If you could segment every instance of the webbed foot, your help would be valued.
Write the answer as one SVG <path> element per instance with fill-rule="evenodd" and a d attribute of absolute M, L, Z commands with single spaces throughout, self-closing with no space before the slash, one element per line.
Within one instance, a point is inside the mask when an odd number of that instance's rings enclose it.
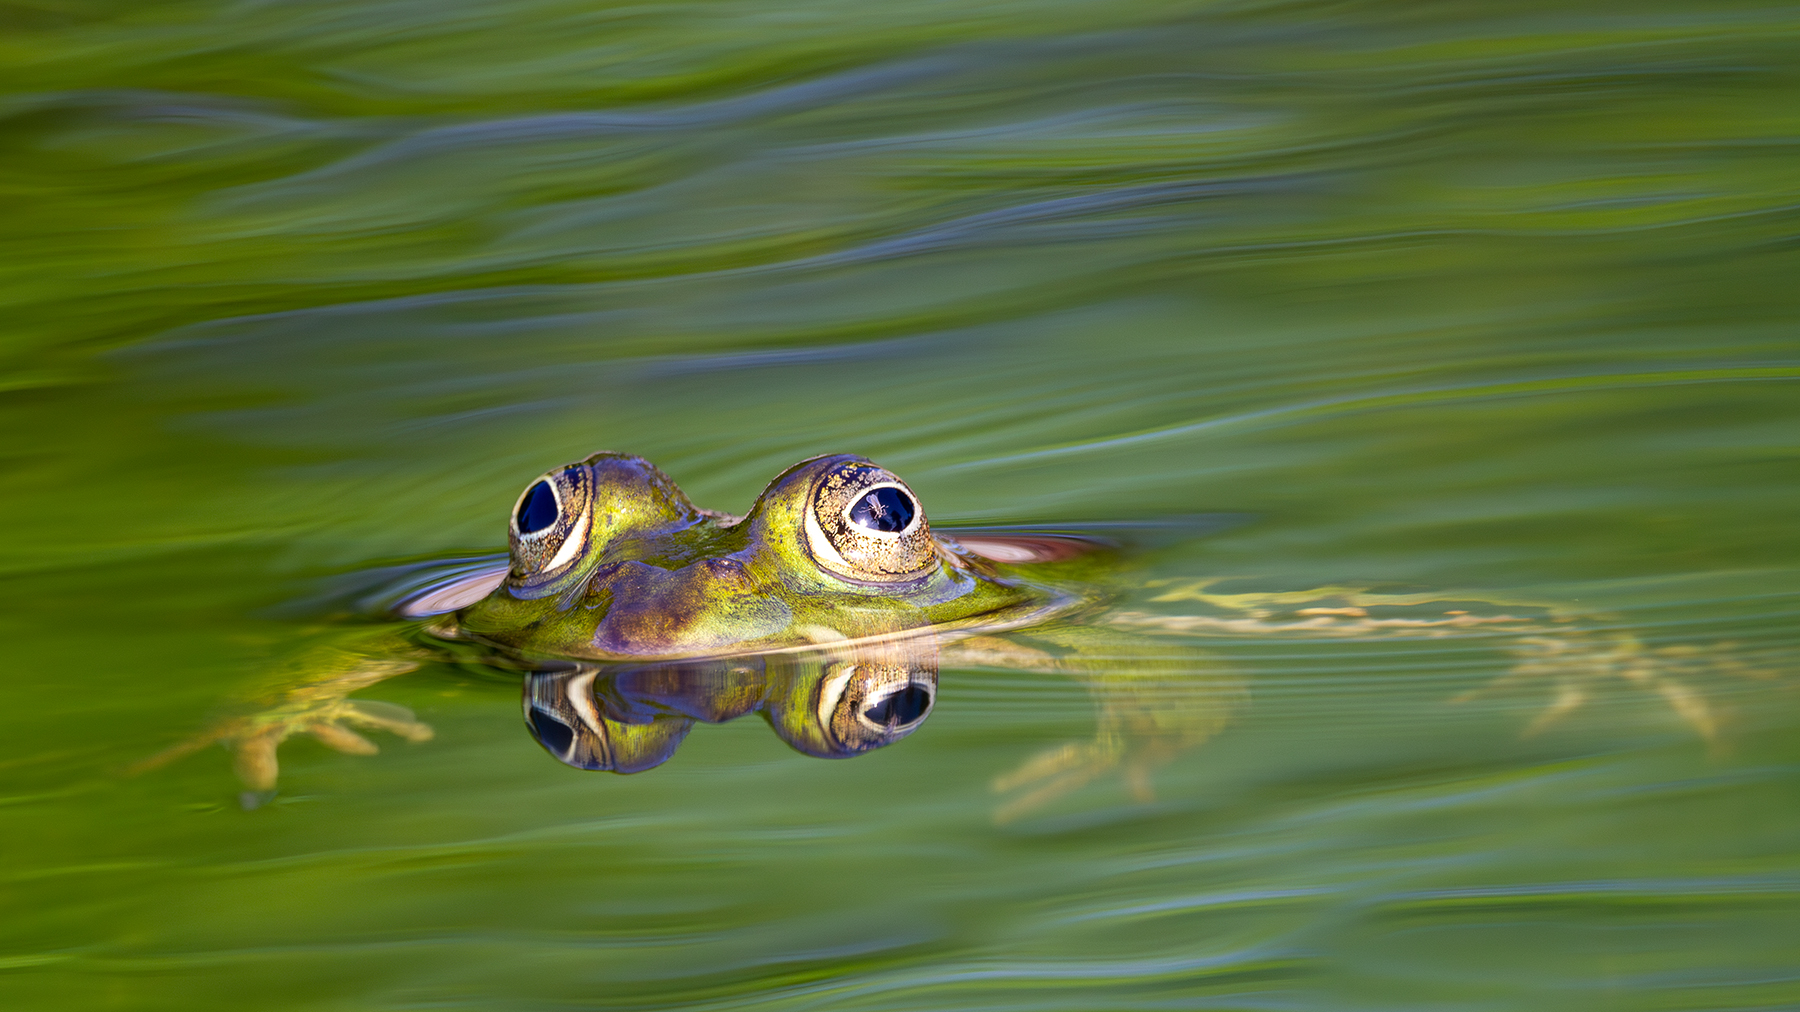
<path fill-rule="evenodd" d="M 374 755 L 380 750 L 376 743 L 359 733 L 357 729 L 384 730 L 414 743 L 430 740 L 435 734 L 431 727 L 417 720 L 411 710 L 397 704 L 367 700 L 338 699 L 309 700 L 297 705 L 283 705 L 243 721 L 239 727 L 219 736 L 234 752 L 234 769 L 248 790 L 259 792 L 273 791 L 279 774 L 278 745 L 299 734 L 309 735 L 334 750 L 351 755 Z"/>
<path fill-rule="evenodd" d="M 1724 642 L 1704 646 L 1684 643 L 1653 648 L 1628 630 L 1591 631 L 1565 628 L 1560 635 L 1524 636 L 1508 650 L 1516 659 L 1509 671 L 1480 687 L 1451 698 L 1456 704 L 1518 688 L 1546 687 L 1551 698 L 1522 731 L 1527 738 L 1552 728 L 1618 683 L 1658 697 L 1678 719 L 1708 744 L 1719 746 L 1726 726 L 1726 713 L 1710 699 L 1704 684 L 1718 674 L 1772 680 L 1776 673 L 1752 667 L 1733 655 L 1734 643 Z"/>
<path fill-rule="evenodd" d="M 1630 630 L 1611 627 L 1612 617 L 1516 596 L 1476 592 L 1385 593 L 1358 586 L 1328 586 L 1293 592 L 1222 593 L 1214 588 L 1228 578 L 1164 582 L 1167 587 L 1151 601 L 1197 601 L 1206 611 L 1186 616 L 1125 611 L 1114 617 L 1114 624 L 1147 631 L 1195 634 L 1276 634 L 1362 638 L 1436 638 L 1479 632 L 1514 636 L 1505 648 L 1515 659 L 1510 669 L 1486 685 L 1452 698 L 1451 702 L 1463 702 L 1515 687 L 1544 687 L 1550 698 L 1522 732 L 1529 737 L 1563 721 L 1616 682 L 1659 696 L 1677 718 L 1708 743 L 1719 740 L 1723 716 L 1700 686 L 1713 672 L 1767 678 L 1773 673 L 1755 670 L 1732 656 L 1732 644 L 1649 646 Z"/>
<path fill-rule="evenodd" d="M 992 816 L 997 823 L 1011 822 L 1104 777 L 1117 774 L 1131 797 L 1141 803 L 1154 802 L 1153 773 L 1183 753 L 1208 741 L 1225 726 L 1246 695 L 1242 683 L 1207 656 L 1193 650 L 1089 629 L 1039 635 L 1028 645 L 993 637 L 979 637 L 957 644 L 950 653 L 955 662 L 1075 675 L 1087 684 L 1096 706 L 1096 733 L 1091 740 L 1065 743 L 1045 750 L 992 781 L 993 793 L 1007 795 Z"/>
<path fill-rule="evenodd" d="M 383 730 L 415 743 L 431 739 L 435 731 L 402 705 L 378 701 L 348 699 L 349 693 L 418 668 L 418 661 L 371 658 L 336 650 L 314 654 L 316 675 L 281 694 L 275 702 L 259 712 L 220 721 L 207 730 L 129 768 L 133 774 L 154 769 L 217 742 L 232 750 L 234 770 L 247 789 L 240 799 L 246 808 L 256 807 L 272 797 L 279 775 L 278 747 L 296 735 L 309 735 L 336 751 L 357 755 L 373 755 L 380 749 L 359 730 Z"/>

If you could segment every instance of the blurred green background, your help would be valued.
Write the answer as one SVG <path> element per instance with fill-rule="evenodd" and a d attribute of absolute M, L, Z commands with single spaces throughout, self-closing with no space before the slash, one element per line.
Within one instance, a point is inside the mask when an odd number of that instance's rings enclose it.
<path fill-rule="evenodd" d="M 1735 2 L 677 2 L 56 2 L 0 3 L 0 636 L 0 1005 L 34 1009 L 1800 1009 L 1800 636 L 1800 6 Z M 706 507 L 739 510 L 787 463 L 820 452 L 863 452 L 908 478 L 938 524 L 1126 520 L 1229 511 L 1246 522 L 1143 558 L 1136 584 L 1227 576 L 1265 590 L 1352 583 L 1564 601 L 1672 663 L 1585 685 L 1586 703 L 1543 734 L 1521 734 L 1558 691 L 1542 678 L 1450 706 L 1512 666 L 1499 638 L 1391 639 L 1192 636 L 1250 695 L 1225 732 L 1158 773 L 1148 803 L 1111 776 L 1000 824 L 992 781 L 1044 749 L 1094 733 L 1085 688 L 1054 674 L 948 669 L 932 721 L 906 742 L 849 763 L 803 758 L 752 721 L 698 729 L 669 765 L 639 777 L 581 774 L 550 761 L 520 729 L 516 682 L 474 669 L 430 666 L 364 694 L 412 706 L 439 736 L 362 759 L 290 744 L 277 803 L 240 812 L 227 757 L 214 749 L 137 778 L 121 771 L 196 730 L 317 637 L 318 600 L 345 572 L 504 543 L 505 509 L 538 472 L 602 448 L 647 455 Z M 1721 724 L 1710 743 L 1666 704 L 1671 684 L 1708 702 Z"/>

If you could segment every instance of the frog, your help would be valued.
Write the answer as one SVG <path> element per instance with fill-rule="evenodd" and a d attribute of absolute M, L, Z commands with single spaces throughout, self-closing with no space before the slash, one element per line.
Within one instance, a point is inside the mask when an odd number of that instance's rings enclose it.
<path fill-rule="evenodd" d="M 1089 689 L 1097 714 L 1093 738 L 1053 746 L 993 779 L 996 822 L 1012 822 L 1103 776 L 1117 774 L 1133 799 L 1154 800 L 1154 770 L 1219 735 L 1250 699 L 1246 678 L 1193 641 L 1211 632 L 1239 635 L 1434 636 L 1501 631 L 1518 657 L 1501 685 L 1533 680 L 1550 686 L 1552 698 L 1527 734 L 1568 716 L 1602 680 L 1619 679 L 1660 695 L 1702 737 L 1718 735 L 1718 717 L 1679 669 L 1692 658 L 1660 657 L 1625 631 L 1582 621 L 1576 612 L 1499 595 L 1464 592 L 1397 593 L 1366 586 L 1331 585 L 1291 591 L 1227 590 L 1228 576 L 1146 582 L 1138 597 L 1194 606 L 1178 614 L 1118 606 L 1130 554 L 1119 538 L 1070 526 L 934 529 L 917 494 L 899 475 L 858 454 L 809 457 L 778 474 L 742 515 L 697 507 L 664 472 L 640 456 L 606 450 L 546 472 L 526 484 L 509 513 L 507 555 L 460 561 L 413 583 L 380 607 L 380 620 L 332 637 L 281 675 L 253 706 L 137 766 L 149 770 L 216 741 L 231 749 L 248 808 L 274 796 L 282 743 L 304 733 L 343 753 L 375 754 L 374 730 L 422 744 L 435 733 L 407 709 L 351 695 L 437 659 L 519 672 L 527 732 L 556 760 L 579 769 L 633 775 L 667 763 L 694 727 L 760 713 L 781 740 L 808 756 L 846 759 L 894 744 L 918 730 L 935 707 L 941 665 L 1070 675 Z"/>
<path fill-rule="evenodd" d="M 248 805 L 274 791 L 279 773 L 278 748 L 295 735 L 308 735 L 341 752 L 372 755 L 379 747 L 364 732 L 385 731 L 414 742 L 429 741 L 435 732 L 399 706 L 350 698 L 352 693 L 435 660 L 474 660 L 523 673 L 526 725 L 545 748 L 570 765 L 625 773 L 661 765 L 695 721 L 716 723 L 760 711 L 783 740 L 808 755 L 843 758 L 892 743 L 915 731 L 932 710 L 940 644 L 976 630 L 993 633 L 1041 623 L 1094 605 L 1096 584 L 1053 565 L 1102 550 L 1100 541 L 1069 536 L 985 537 L 986 555 L 933 528 L 916 494 L 900 477 L 863 457 L 838 453 L 809 458 L 780 473 L 742 515 L 696 507 L 669 476 L 638 455 L 606 451 L 546 472 L 527 484 L 509 512 L 507 556 L 454 567 L 385 606 L 387 622 L 334 636 L 279 676 L 257 706 L 142 764 L 150 769 L 216 740 L 231 748 Z"/>

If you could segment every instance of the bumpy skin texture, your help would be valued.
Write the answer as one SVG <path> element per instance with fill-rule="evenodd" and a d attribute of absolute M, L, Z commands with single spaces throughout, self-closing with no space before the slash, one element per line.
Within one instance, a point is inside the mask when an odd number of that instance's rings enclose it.
<path fill-rule="evenodd" d="M 697 509 L 656 467 L 635 456 L 603 452 L 542 478 L 556 487 L 560 515 L 542 532 L 521 533 L 518 508 L 512 527 L 512 568 L 499 588 L 458 614 L 460 632 L 523 654 L 597 661 L 688 658 L 764 652 L 915 630 L 977 624 L 990 629 L 1039 619 L 1065 602 L 1043 585 L 1003 575 L 1003 568 L 931 533 L 921 507 L 911 528 L 896 533 L 872 532 L 847 523 L 845 513 L 865 488 L 905 487 L 897 477 L 859 456 L 835 455 L 804 460 L 776 478 L 742 519 Z"/>

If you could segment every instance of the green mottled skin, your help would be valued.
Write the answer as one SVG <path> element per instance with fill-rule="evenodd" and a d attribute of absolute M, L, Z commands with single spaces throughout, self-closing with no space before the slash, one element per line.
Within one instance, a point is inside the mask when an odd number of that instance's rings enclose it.
<path fill-rule="evenodd" d="M 515 569 L 497 590 L 457 614 L 462 633 L 524 654 L 598 661 L 680 658 L 760 652 L 912 630 L 1007 626 L 1037 618 L 1070 602 L 1070 592 L 1023 571 L 1036 567 L 1004 566 L 964 550 L 952 539 L 937 534 L 935 559 L 907 579 L 878 581 L 838 575 L 818 563 L 805 531 L 805 514 L 818 482 L 834 468 L 863 459 L 841 455 L 816 458 L 794 466 L 773 481 L 741 520 L 696 509 L 672 482 L 641 458 L 600 453 L 582 463 L 596 472 L 595 524 L 578 558 L 550 579 Z"/>
<path fill-rule="evenodd" d="M 934 695 L 940 650 L 953 640 L 1031 625 L 1098 603 L 1094 577 L 1108 554 L 1098 542 L 1066 537 L 1017 540 L 1010 563 L 995 561 L 930 528 L 922 508 L 906 489 L 916 521 L 887 535 L 869 534 L 847 516 L 852 504 L 882 483 L 905 489 L 898 478 L 860 457 L 839 454 L 805 460 L 776 477 L 742 518 L 696 508 L 669 478 L 638 456 L 603 452 L 547 474 L 529 487 L 514 510 L 507 567 L 463 574 L 444 596 L 423 601 L 437 586 L 397 603 L 398 618 L 429 618 L 413 638 L 404 629 L 338 637 L 301 662 L 253 716 L 236 719 L 152 761 L 151 765 L 218 739 L 236 751 L 238 773 L 254 793 L 274 789 L 277 745 L 300 732 L 346 752 L 369 753 L 376 747 L 352 728 L 376 728 L 420 742 L 433 732 L 399 707 L 347 699 L 349 694 L 438 656 L 489 659 L 526 670 L 527 723 L 544 746 L 570 765 L 629 773 L 665 762 L 694 722 L 718 722 L 759 710 L 782 740 L 810 756 L 844 757 L 894 742 L 923 721 L 918 710 L 880 722 L 860 719 L 902 690 Z M 520 529 L 533 490 L 555 486 L 554 523 Z"/>

